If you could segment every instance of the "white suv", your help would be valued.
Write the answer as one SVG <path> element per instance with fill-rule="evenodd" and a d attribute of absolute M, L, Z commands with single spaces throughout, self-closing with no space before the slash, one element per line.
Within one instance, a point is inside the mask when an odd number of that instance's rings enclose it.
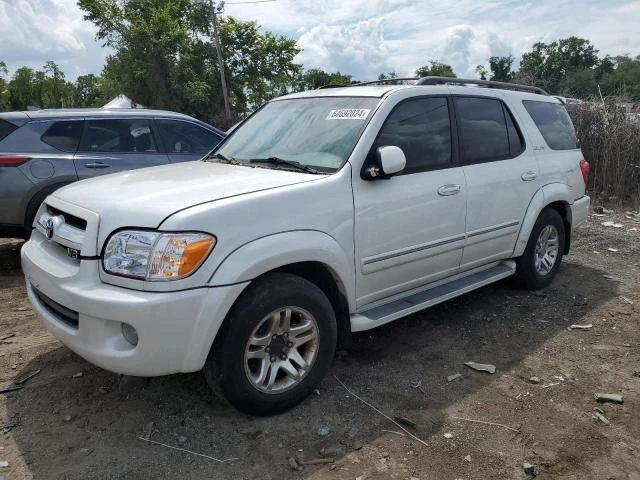
<path fill-rule="evenodd" d="M 50 331 L 73 351 L 105 369 L 129 375 L 150 376 L 202 370 L 211 386 L 219 383 L 230 402 L 242 411 L 260 415 L 273 414 L 299 403 L 316 388 L 331 363 L 337 345 L 348 346 L 352 332 L 368 330 L 511 275 L 525 288 L 536 289 L 549 285 L 569 247 L 571 231 L 586 220 L 589 200 L 584 191 L 588 171 L 567 112 L 557 99 L 531 87 L 428 77 L 409 85 L 372 85 L 324 89 L 279 97 L 260 108 L 202 161 L 124 172 L 76 183 L 51 194 L 39 209 L 32 238 L 21 250 L 30 301 Z"/>

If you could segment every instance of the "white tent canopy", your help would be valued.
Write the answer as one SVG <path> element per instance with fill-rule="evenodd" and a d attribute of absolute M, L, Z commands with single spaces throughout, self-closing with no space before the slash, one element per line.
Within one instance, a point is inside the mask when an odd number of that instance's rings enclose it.
<path fill-rule="evenodd" d="M 147 107 L 143 106 L 134 102 L 124 94 L 120 94 L 114 98 L 109 102 L 100 108 L 107 109 L 132 108 L 139 108 L 143 109 Z"/>

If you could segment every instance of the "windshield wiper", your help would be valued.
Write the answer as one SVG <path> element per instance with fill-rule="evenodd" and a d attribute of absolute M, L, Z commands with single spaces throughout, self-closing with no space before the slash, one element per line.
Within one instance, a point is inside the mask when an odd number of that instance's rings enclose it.
<path fill-rule="evenodd" d="M 249 163 L 252 164 L 262 163 L 274 165 L 281 165 L 291 167 L 304 172 L 314 174 L 322 174 L 322 172 L 294 161 L 290 161 L 278 157 L 272 156 L 265 158 L 254 158 L 249 160 Z"/>
<path fill-rule="evenodd" d="M 220 163 L 224 163 L 231 164 L 234 162 L 234 158 L 228 158 L 222 154 L 218 153 L 214 153 L 212 154 L 208 154 L 202 159 L 203 161 L 216 160 Z"/>

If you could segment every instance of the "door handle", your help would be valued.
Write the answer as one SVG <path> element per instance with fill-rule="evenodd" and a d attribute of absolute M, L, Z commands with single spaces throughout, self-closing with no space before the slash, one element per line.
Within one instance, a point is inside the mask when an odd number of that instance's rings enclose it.
<path fill-rule="evenodd" d="M 108 164 L 106 164 L 102 162 L 95 162 L 93 163 L 89 163 L 85 164 L 85 167 L 93 169 L 101 169 L 108 168 L 111 166 Z"/>
<path fill-rule="evenodd" d="M 437 191 L 439 195 L 443 196 L 447 196 L 454 195 L 460 192 L 461 190 L 461 186 L 459 185 L 452 184 L 449 184 L 439 187 Z"/>
<path fill-rule="evenodd" d="M 537 177 L 537 172 L 533 171 L 528 171 L 523 173 L 522 172 L 521 179 L 524 181 L 532 181 L 536 179 Z"/>

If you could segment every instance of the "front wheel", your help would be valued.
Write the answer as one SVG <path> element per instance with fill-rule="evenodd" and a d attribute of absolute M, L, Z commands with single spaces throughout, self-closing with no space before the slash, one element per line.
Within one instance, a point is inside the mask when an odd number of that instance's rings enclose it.
<path fill-rule="evenodd" d="M 547 208 L 541 212 L 533 228 L 523 255 L 516 260 L 516 273 L 513 278 L 517 285 L 524 288 L 536 290 L 546 287 L 550 284 L 558 269 L 562 259 L 565 240 L 565 228 L 563 220 L 559 213 L 553 209 Z"/>
<path fill-rule="evenodd" d="M 337 332 L 335 313 L 325 294 L 314 284 L 298 276 L 282 273 L 271 273 L 251 284 L 229 314 L 205 365 L 204 373 L 210 385 L 215 389 L 219 381 L 225 396 L 235 407 L 244 412 L 255 415 L 270 415 L 286 410 L 299 403 L 317 387 L 331 363 L 336 346 Z"/>

